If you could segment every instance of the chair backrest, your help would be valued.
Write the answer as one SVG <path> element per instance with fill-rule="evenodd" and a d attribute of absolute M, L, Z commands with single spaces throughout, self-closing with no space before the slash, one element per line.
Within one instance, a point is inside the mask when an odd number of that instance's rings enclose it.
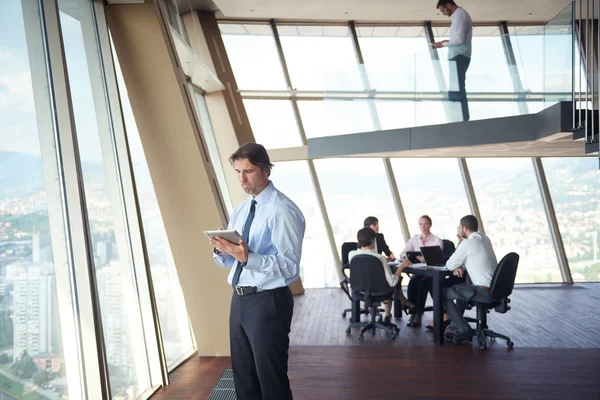
<path fill-rule="evenodd" d="M 353 250 L 357 250 L 358 248 L 358 243 L 356 242 L 346 242 L 342 244 L 341 251 L 341 257 L 342 267 L 348 264 L 349 262 L 349 252 Z"/>
<path fill-rule="evenodd" d="M 447 239 L 443 239 L 443 254 L 446 261 L 450 258 L 453 253 L 455 252 L 456 248 L 453 242 Z"/>
<path fill-rule="evenodd" d="M 492 278 L 490 286 L 490 297 L 497 299 L 502 299 L 507 297 L 512 293 L 516 276 L 520 256 L 516 253 L 512 252 L 504 256 L 497 266 Z"/>
<path fill-rule="evenodd" d="M 370 255 L 362 254 L 353 257 L 350 263 L 350 281 L 353 291 L 368 291 L 374 293 L 384 293 L 394 291 L 387 281 L 380 259 Z"/>

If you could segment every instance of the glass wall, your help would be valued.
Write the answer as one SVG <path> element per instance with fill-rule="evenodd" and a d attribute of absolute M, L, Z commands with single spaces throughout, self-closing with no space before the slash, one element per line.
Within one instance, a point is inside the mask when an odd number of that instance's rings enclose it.
<path fill-rule="evenodd" d="M 341 159 L 326 159 L 314 161 L 318 177 L 322 190 L 325 203 L 334 235 L 337 248 L 341 249 L 343 242 L 356 242 L 356 234 L 363 226 L 364 219 L 369 216 L 376 216 L 379 220 L 380 232 L 384 234 L 390 249 L 397 254 L 402 250 L 405 244 L 402 235 L 399 221 L 382 159 L 339 158 Z"/>
<path fill-rule="evenodd" d="M 96 29 L 93 19 L 92 3 L 85 0 L 72 1 L 59 0 L 60 18 L 79 149 L 81 159 L 85 192 L 104 335 L 112 395 L 127 399 L 134 399 L 150 386 L 147 355 L 144 340 L 135 340 L 144 335 L 138 304 L 139 298 L 132 273 L 134 267 L 129 243 L 126 232 L 126 218 L 122 211 L 122 200 L 119 187 L 116 155 L 113 150 L 111 134 L 111 121 L 109 116 L 103 78 L 100 72 L 102 67 L 95 33 Z"/>
<path fill-rule="evenodd" d="M 291 101 L 287 100 L 257 100 L 245 99 L 244 104 L 252 129 L 256 141 L 268 148 L 281 148 L 302 146 L 302 141 L 292 106 Z"/>
<path fill-rule="evenodd" d="M 562 277 L 559 270 L 555 251 L 550 235 L 550 231 L 535 176 L 531 158 L 517 158 L 503 159 L 467 159 L 485 231 L 492 242 L 498 261 L 509 252 L 517 252 L 520 256 L 517 282 L 562 282 Z"/>
<path fill-rule="evenodd" d="M 324 219 L 320 209 L 319 204 L 309 169 L 308 161 L 276 162 L 272 172 L 271 178 L 277 189 L 281 191 L 299 206 L 305 218 L 306 226 L 300 270 L 300 274 L 303 284 L 306 288 L 335 287 L 339 286 L 338 267 L 333 256 L 327 236 Z"/>
<path fill-rule="evenodd" d="M 56 142 L 52 116 L 52 110 L 40 22 L 41 15 L 36 2 L 13 1 L 2 4 L 0 15 L 0 399 L 30 399 L 79 399 L 82 393 L 79 349 L 76 345 L 76 326 L 71 282 L 72 264 L 68 262 L 67 242 L 69 233 L 65 230 L 62 198 L 57 155 L 60 148 Z"/>
<path fill-rule="evenodd" d="M 566 254 L 568 259 L 574 282 L 585 282 L 600 281 L 600 171 L 598 167 L 598 160 L 595 156 L 586 158 L 543 158 L 543 163 Z"/>
<path fill-rule="evenodd" d="M 396 158 L 391 160 L 402 203 L 411 235 L 420 233 L 418 222 L 419 217 L 425 214 L 431 216 L 433 224 L 432 232 L 439 237 L 456 242 L 456 231 L 460 218 L 471 213 L 461 177 L 457 159 L 419 158 Z"/>

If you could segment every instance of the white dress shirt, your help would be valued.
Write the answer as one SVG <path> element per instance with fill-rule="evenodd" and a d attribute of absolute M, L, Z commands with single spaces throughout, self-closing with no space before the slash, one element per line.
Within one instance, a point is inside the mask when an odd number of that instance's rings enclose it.
<path fill-rule="evenodd" d="M 451 24 L 449 42 L 444 42 L 444 46 L 449 47 L 448 58 L 451 59 L 459 55 L 463 55 L 471 59 L 472 26 L 472 21 L 470 16 L 462 7 L 458 7 L 453 13 L 451 17 Z"/>
<path fill-rule="evenodd" d="M 262 192 L 254 198 L 256 205 L 255 216 L 250 229 L 248 244 L 249 252 L 247 262 L 242 270 L 237 286 L 255 286 L 260 290 L 268 290 L 286 286 L 297 279 L 299 275 L 302 246 L 305 229 L 305 219 L 299 208 L 270 182 Z M 246 219 L 250 211 L 252 196 L 234 208 L 228 227 L 229 231 L 235 229 L 242 235 Z M 238 261 L 229 254 L 222 253 L 213 255 L 214 261 L 221 267 L 231 268 L 227 281 L 231 284 Z"/>
<path fill-rule="evenodd" d="M 490 286 L 493 274 L 497 265 L 497 260 L 491 242 L 487 236 L 479 232 L 473 232 L 468 238 L 462 241 L 446 264 L 449 270 L 454 270 L 463 265 L 467 271 L 473 284 L 479 286 Z"/>
<path fill-rule="evenodd" d="M 399 277 L 393 274 L 389 265 L 388 264 L 387 260 L 383 255 L 376 253 L 374 249 L 362 249 L 350 251 L 348 256 L 350 262 L 354 256 L 361 255 L 370 255 L 380 260 L 385 273 L 386 279 L 388 283 L 391 287 L 395 286 L 399 282 Z"/>

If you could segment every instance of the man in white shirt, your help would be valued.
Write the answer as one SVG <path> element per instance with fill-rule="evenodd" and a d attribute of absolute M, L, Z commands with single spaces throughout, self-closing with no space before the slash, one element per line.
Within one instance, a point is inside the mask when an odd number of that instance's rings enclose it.
<path fill-rule="evenodd" d="M 489 238 L 482 233 L 478 232 L 478 220 L 472 215 L 467 215 L 460 220 L 461 233 L 465 238 L 447 262 L 448 269 L 452 270 L 454 275 L 462 278 L 466 269 L 473 284 L 461 284 L 445 289 L 445 309 L 452 320 L 448 335 L 459 334 L 472 328 L 463 316 L 467 304 L 463 299 L 474 295 L 474 300 L 482 301 L 489 298 L 489 289 L 494 272 L 497 265 L 497 260 Z"/>
<path fill-rule="evenodd" d="M 398 267 L 395 273 L 392 272 L 387 260 L 383 255 L 375 252 L 375 242 L 377 233 L 371 227 L 365 227 L 357 232 L 357 240 L 360 248 L 357 250 L 350 251 L 348 255 L 350 262 L 356 255 L 370 255 L 380 260 L 388 283 L 390 287 L 394 287 L 398 284 L 400 275 L 405 267 L 412 264 L 406 258 Z M 388 323 L 391 321 L 391 310 L 392 302 L 389 300 L 384 302 L 385 312 L 385 322 Z M 398 296 L 400 297 L 401 302 L 405 302 L 406 299 L 400 289 Z"/>
<path fill-rule="evenodd" d="M 450 39 L 434 43 L 433 46 L 437 48 L 448 47 L 448 58 L 450 62 L 450 70 L 449 101 L 460 102 L 462 111 L 462 119 L 467 122 L 470 118 L 465 88 L 466 73 L 471 61 L 472 21 L 470 16 L 463 8 L 458 6 L 453 0 L 439 0 L 436 8 L 445 15 L 451 17 Z"/>

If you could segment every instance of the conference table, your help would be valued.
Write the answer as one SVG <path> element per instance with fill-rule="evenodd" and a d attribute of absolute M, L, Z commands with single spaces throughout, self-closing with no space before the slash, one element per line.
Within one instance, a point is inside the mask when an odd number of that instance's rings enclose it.
<path fill-rule="evenodd" d="M 413 275 L 418 275 L 431 277 L 433 281 L 432 289 L 433 305 L 433 320 L 434 322 L 433 337 L 434 344 L 444 345 L 443 316 L 443 281 L 453 274 L 448 270 L 443 267 L 432 267 L 422 266 L 420 267 L 410 266 L 403 269 L 403 272 Z M 397 294 L 402 290 L 400 283 L 395 288 L 394 292 L 393 307 L 393 316 L 397 319 L 401 318 L 402 312 L 401 303 Z M 359 322 L 360 318 L 360 301 L 354 301 L 352 304 L 352 322 Z M 393 273 L 397 270 L 397 263 L 389 263 Z"/>

